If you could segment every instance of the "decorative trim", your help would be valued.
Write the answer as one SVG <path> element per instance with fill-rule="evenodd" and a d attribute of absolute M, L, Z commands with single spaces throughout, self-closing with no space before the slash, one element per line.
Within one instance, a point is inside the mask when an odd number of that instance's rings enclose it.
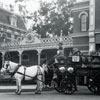
<path fill-rule="evenodd" d="M 73 13 L 74 12 L 83 11 L 83 9 L 88 10 L 89 10 L 89 6 L 84 7 L 74 8 L 72 8 Z"/>
<path fill-rule="evenodd" d="M 88 38 L 88 31 L 87 33 L 86 31 L 87 34 L 84 34 L 85 33 L 83 32 L 80 33 L 84 33 L 82 34 L 75 34 L 75 32 L 72 36 L 71 34 L 71 37 L 83 37 L 87 36 Z"/>
<path fill-rule="evenodd" d="M 77 1 L 77 0 L 73 3 L 76 4 L 77 3 L 89 1 L 90 0 L 85 0 Z"/>
<path fill-rule="evenodd" d="M 32 34 L 28 34 L 26 37 L 26 43 L 31 43 L 35 41 L 35 39 Z"/>
<path fill-rule="evenodd" d="M 88 13 L 86 11 L 82 11 L 82 13 L 81 11 L 78 17 L 79 18 L 81 18 L 82 14 L 83 14 L 87 15 L 85 16 L 88 17 Z"/>

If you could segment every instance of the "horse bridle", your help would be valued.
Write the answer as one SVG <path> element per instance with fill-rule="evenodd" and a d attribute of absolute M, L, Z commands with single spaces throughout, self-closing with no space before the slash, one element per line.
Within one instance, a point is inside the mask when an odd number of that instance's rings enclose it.
<path fill-rule="evenodd" d="M 11 67 L 9 63 L 9 60 L 7 64 L 6 65 L 6 69 L 3 65 L 3 67 L 6 71 L 10 71 L 8 69 L 8 65 L 9 66 L 11 70 Z"/>

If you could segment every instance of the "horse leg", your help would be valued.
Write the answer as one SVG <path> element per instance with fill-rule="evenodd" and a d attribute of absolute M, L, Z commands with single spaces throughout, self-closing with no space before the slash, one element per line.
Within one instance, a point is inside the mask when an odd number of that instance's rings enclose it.
<path fill-rule="evenodd" d="M 21 93 L 21 79 L 19 79 L 18 82 L 18 95 L 22 94 Z"/>
<path fill-rule="evenodd" d="M 19 88 L 18 84 L 18 80 L 16 78 L 16 84 L 17 88 L 15 93 L 18 94 Z"/>
<path fill-rule="evenodd" d="M 35 94 L 41 94 L 41 93 L 43 86 L 41 80 L 42 82 L 41 77 L 43 76 L 39 75 L 37 77 L 37 85 L 36 89 Z M 42 79 L 43 79 L 43 78 L 42 77 Z"/>
<path fill-rule="evenodd" d="M 43 75 L 38 75 L 38 80 L 39 78 L 38 82 L 38 86 L 39 94 L 41 94 L 43 87 L 43 81 L 42 83 L 43 79 Z"/>
<path fill-rule="evenodd" d="M 39 82 L 37 78 L 36 83 L 37 84 L 35 94 L 38 94 L 39 90 Z"/>
<path fill-rule="evenodd" d="M 42 83 L 43 87 L 44 89 L 46 87 L 45 82 L 45 73 L 43 73 L 42 77 L 43 85 Z"/>

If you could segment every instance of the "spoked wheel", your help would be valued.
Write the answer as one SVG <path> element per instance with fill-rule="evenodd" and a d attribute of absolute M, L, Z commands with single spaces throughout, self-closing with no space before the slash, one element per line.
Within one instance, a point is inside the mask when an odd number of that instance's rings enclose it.
<path fill-rule="evenodd" d="M 98 87 L 92 84 L 89 84 L 88 87 L 89 91 L 90 91 L 96 94 L 98 93 Z"/>
<path fill-rule="evenodd" d="M 59 85 L 58 84 L 58 80 L 56 79 L 54 79 L 53 83 L 54 81 L 54 88 L 57 92 L 61 92 L 61 89 Z"/>
<path fill-rule="evenodd" d="M 95 77 L 94 79 L 89 79 L 93 81 L 89 81 L 89 82 L 88 86 L 87 86 L 90 91 L 96 94 L 100 94 L 100 81 L 99 77 Z"/>
<path fill-rule="evenodd" d="M 75 87 L 73 83 L 69 80 L 67 79 L 63 79 L 61 82 L 61 88 L 63 93 L 69 95 L 74 93 L 75 92 L 75 88 L 73 87 Z"/>

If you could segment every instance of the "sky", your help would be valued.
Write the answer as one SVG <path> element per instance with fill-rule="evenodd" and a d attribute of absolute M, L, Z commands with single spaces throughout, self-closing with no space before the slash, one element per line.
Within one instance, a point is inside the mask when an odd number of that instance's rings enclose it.
<path fill-rule="evenodd" d="M 24 2 L 18 2 L 19 4 L 24 5 L 25 5 L 27 10 L 29 13 L 33 13 L 33 12 L 38 10 L 39 8 L 39 3 L 38 2 L 42 0 L 24 0 Z M 0 0 L 0 3 L 3 3 L 5 5 L 11 5 L 9 4 L 15 5 L 14 8 L 14 13 L 15 13 L 19 14 L 18 7 L 17 5 L 16 7 L 15 0 Z M 29 25 L 26 27 L 30 27 L 32 23 L 32 21 L 28 21 L 27 25 Z M 52 0 L 51 0 L 43 0 L 41 1 L 52 2 Z M 79 1 L 81 0 L 77 0 Z M 26 2 L 25 3 L 25 1 L 26 1 Z M 7 8 L 6 7 L 6 9 L 7 9 Z"/>
<path fill-rule="evenodd" d="M 14 13 L 18 14 L 19 16 L 20 13 L 18 9 L 18 4 L 25 6 L 23 5 L 25 5 L 27 10 L 29 13 L 33 13 L 33 12 L 38 10 L 39 8 L 39 3 L 37 3 L 41 0 L 24 0 L 23 2 L 19 2 L 15 4 L 15 0 L 0 0 L 0 3 L 3 3 L 3 7 L 5 9 L 10 10 L 9 7 L 10 6 L 4 6 L 7 5 L 11 5 L 9 4 L 14 5 Z M 26 26 L 28 30 L 31 26 L 32 26 L 33 22 L 32 20 L 27 20 Z M 42 1 L 50 2 L 53 0 L 43 0 Z M 2 7 L 2 4 L 0 4 L 1 5 Z M 26 1 L 26 2 L 25 3 L 25 1 Z"/>
<path fill-rule="evenodd" d="M 27 2 L 18 2 L 22 5 L 26 5 L 26 9 L 31 12 L 33 12 L 39 9 L 39 5 L 38 1 L 41 1 L 41 0 L 23 0 Z M 15 0 L 0 0 L 0 2 L 6 5 L 13 4 L 11 5 L 15 5 Z M 52 0 L 43 0 L 42 1 L 51 2 L 52 2 Z M 79 1 L 83 1 L 81 0 L 76 0 Z M 17 10 L 16 7 L 15 10 Z"/>
<path fill-rule="evenodd" d="M 39 3 L 38 2 L 42 0 L 23 0 L 27 2 L 19 2 L 16 4 L 26 5 L 26 9 L 30 12 L 33 12 L 39 9 Z M 15 5 L 15 0 L 0 0 L 0 2 L 4 4 L 5 5 L 11 5 L 9 4 Z M 43 0 L 41 1 L 51 2 L 53 0 Z M 17 10 L 18 9 L 14 6 L 17 13 L 18 13 Z"/>

